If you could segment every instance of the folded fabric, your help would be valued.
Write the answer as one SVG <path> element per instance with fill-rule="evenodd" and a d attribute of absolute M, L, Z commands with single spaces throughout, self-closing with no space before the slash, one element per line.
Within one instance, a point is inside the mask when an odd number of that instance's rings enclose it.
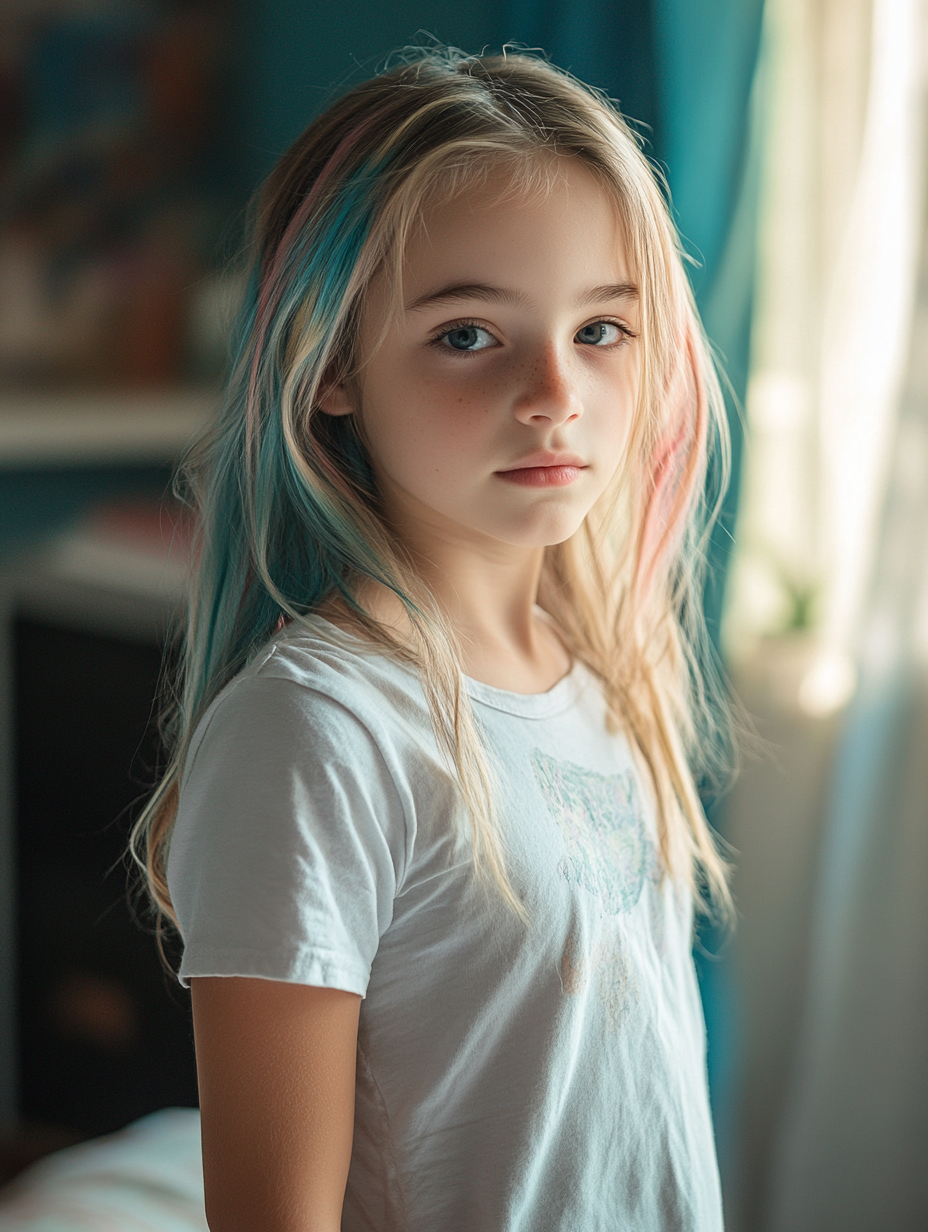
<path fill-rule="evenodd" d="M 204 1209 L 199 1113 L 193 1109 L 169 1108 L 146 1116 L 117 1133 L 60 1151 L 31 1167 L 0 1193 L 0 1232 L 208 1232 Z"/>

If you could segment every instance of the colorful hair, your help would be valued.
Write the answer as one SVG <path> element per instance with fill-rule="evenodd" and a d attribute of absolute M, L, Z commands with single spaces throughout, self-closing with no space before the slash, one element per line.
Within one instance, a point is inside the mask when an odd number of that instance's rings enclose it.
<path fill-rule="evenodd" d="M 397 289 L 406 239 L 428 205 L 466 190 L 493 170 L 507 171 L 515 191 L 543 191 L 565 159 L 578 161 L 594 174 L 615 204 L 640 302 L 642 377 L 637 414 L 621 472 L 572 538 L 546 550 L 539 601 L 557 623 L 573 653 L 602 680 L 613 726 L 625 731 L 651 777 L 666 873 L 729 904 L 725 873 L 694 786 L 720 763 L 727 729 L 702 617 L 703 552 L 718 500 L 705 498 L 710 456 L 727 468 L 726 420 L 717 380 L 697 316 L 663 193 L 632 132 L 607 100 L 540 59 L 519 55 L 476 57 L 429 49 L 353 90 L 310 125 L 273 171 L 257 203 L 252 270 L 224 407 L 184 470 L 199 524 L 199 546 L 171 735 L 170 767 L 133 832 L 133 847 L 158 912 L 174 919 L 165 873 L 180 776 L 193 731 L 208 705 L 274 632 L 283 616 L 296 621 L 339 597 L 360 632 L 419 669 L 434 728 L 471 818 L 475 869 L 521 912 L 508 878 L 495 819 L 493 781 L 465 692 L 454 633 L 380 514 L 375 483 L 352 416 L 332 417 L 318 412 L 319 385 L 350 379 L 358 365 L 356 329 L 367 286 L 383 270 Z M 413 634 L 402 643 L 359 605 L 359 585 L 370 578 L 390 588 L 405 604 Z"/>

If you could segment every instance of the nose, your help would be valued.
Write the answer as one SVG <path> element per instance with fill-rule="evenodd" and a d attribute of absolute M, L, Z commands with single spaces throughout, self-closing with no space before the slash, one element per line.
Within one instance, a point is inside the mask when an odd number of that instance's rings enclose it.
<path fill-rule="evenodd" d="M 555 345 L 547 344 L 526 358 L 525 369 L 521 377 L 514 408 L 518 421 L 529 424 L 557 426 L 579 418 L 583 408 L 568 362 Z"/>

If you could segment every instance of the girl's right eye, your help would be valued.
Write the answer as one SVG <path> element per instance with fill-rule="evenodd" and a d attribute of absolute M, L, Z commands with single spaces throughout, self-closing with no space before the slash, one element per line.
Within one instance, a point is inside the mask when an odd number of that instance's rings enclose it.
<path fill-rule="evenodd" d="M 496 340 L 489 331 L 476 325 L 466 324 L 461 324 L 455 326 L 439 335 L 434 339 L 434 343 L 443 349 L 451 349 L 461 352 L 473 352 L 485 349 L 496 345 Z"/>

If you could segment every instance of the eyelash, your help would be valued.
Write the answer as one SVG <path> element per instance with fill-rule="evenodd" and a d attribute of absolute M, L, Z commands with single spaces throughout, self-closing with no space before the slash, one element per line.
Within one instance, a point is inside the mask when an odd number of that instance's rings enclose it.
<path fill-rule="evenodd" d="M 429 345 L 444 350 L 452 350 L 459 355 L 477 355 L 479 351 L 459 350 L 441 345 L 443 340 L 450 334 L 458 330 L 466 328 L 476 328 L 491 333 L 486 327 L 476 320 L 463 318 L 442 327 L 429 341 Z M 588 323 L 592 324 L 603 323 L 613 325 L 620 330 L 623 336 L 617 343 L 611 344 L 613 346 L 621 346 L 639 336 L 620 320 L 604 317 Z M 610 349 L 605 347 L 593 349 Z"/>

